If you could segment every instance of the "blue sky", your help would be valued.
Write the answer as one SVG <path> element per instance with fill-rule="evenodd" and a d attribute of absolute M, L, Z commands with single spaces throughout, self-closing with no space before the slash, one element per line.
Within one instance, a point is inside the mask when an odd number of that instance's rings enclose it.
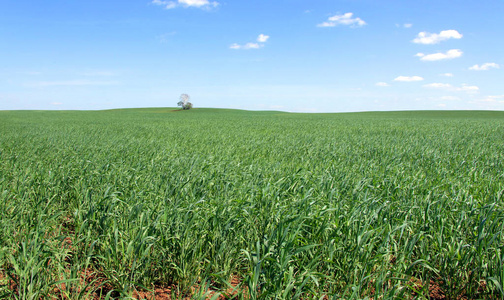
<path fill-rule="evenodd" d="M 0 110 L 25 109 L 102 109 L 132 107 L 175 107 L 181 93 L 189 94 L 195 107 L 212 107 L 309 112 L 329 112 L 436 109 L 479 109 L 504 110 L 504 0 L 468 1 L 420 0 L 416 1 L 340 0 L 125 0 L 96 1 L 58 0 L 38 1 L 0 0 Z"/>

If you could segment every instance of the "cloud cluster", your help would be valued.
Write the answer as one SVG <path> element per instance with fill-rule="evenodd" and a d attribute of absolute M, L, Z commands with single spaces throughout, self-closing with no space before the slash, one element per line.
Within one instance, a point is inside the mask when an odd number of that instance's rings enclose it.
<path fill-rule="evenodd" d="M 449 50 L 445 53 L 436 53 L 430 54 L 418 53 L 414 56 L 420 57 L 421 61 L 434 61 L 457 58 L 462 56 L 463 52 L 461 50 L 457 49 L 451 49 L 453 50 Z"/>
<path fill-rule="evenodd" d="M 256 41 L 258 42 L 250 42 L 243 45 L 240 45 L 236 43 L 232 44 L 229 48 L 235 50 L 241 50 L 258 49 L 264 47 L 264 43 L 266 43 L 270 37 L 270 36 L 264 34 L 260 34 L 257 38 Z"/>
<path fill-rule="evenodd" d="M 240 45 L 236 43 L 235 43 L 230 46 L 230 49 L 238 50 L 241 49 L 245 50 L 254 49 L 258 49 L 263 47 L 264 46 L 263 44 L 255 43 L 247 43 L 243 45 Z"/>
<path fill-rule="evenodd" d="M 354 27 L 361 27 L 367 24 L 366 23 L 366 22 L 361 19 L 357 17 L 353 19 L 353 13 L 349 12 L 341 15 L 336 15 L 328 18 L 328 21 L 322 23 L 317 25 L 319 27 L 334 27 L 338 25 L 344 25 Z"/>
<path fill-rule="evenodd" d="M 491 95 L 484 98 L 479 100 L 479 101 L 483 102 L 496 103 L 504 104 L 504 95 Z"/>
<path fill-rule="evenodd" d="M 207 0 L 179 0 L 173 1 L 157 0 L 153 0 L 152 3 L 153 4 L 157 5 L 164 6 L 165 9 L 172 9 L 180 6 L 186 8 L 190 7 L 203 8 L 207 8 L 216 7 L 220 4 L 218 2 L 214 1 L 211 2 Z"/>
<path fill-rule="evenodd" d="M 494 68 L 497 69 L 501 68 L 500 67 L 498 64 L 494 63 L 483 63 L 485 64 L 479 65 L 477 64 L 469 68 L 469 70 L 484 71 Z"/>
<path fill-rule="evenodd" d="M 423 44 L 435 44 L 448 39 L 459 39 L 464 36 L 456 30 L 445 30 L 436 35 L 436 33 L 420 32 L 417 37 L 413 41 L 414 43 Z M 417 53 L 415 56 L 420 58 L 423 61 L 437 61 L 457 58 L 462 56 L 463 52 L 458 49 L 452 49 L 445 52 L 432 53 L 432 54 Z M 462 85 L 461 87 L 454 87 L 450 84 L 437 83 L 428 84 L 423 87 L 430 88 L 447 89 L 461 91 L 477 91 L 479 88 L 475 86 Z M 425 79 L 420 76 L 399 76 L 392 80 L 400 82 L 415 82 L 422 81 Z M 446 77 L 453 77 L 453 73 L 444 73 L 438 75 Z M 375 86 L 389 86 L 386 82 L 377 82 Z M 404 28 L 411 28 L 413 24 L 404 24 Z M 401 26 L 396 24 L 397 27 Z"/>
<path fill-rule="evenodd" d="M 478 105 L 478 109 L 502 110 L 504 109 L 504 95 L 490 95 L 483 98 L 477 99 L 473 101 L 467 102 L 469 103 Z"/>
<path fill-rule="evenodd" d="M 424 80 L 424 78 L 419 76 L 399 76 L 395 78 L 394 81 L 409 82 L 420 81 Z"/>
<path fill-rule="evenodd" d="M 445 83 L 430 83 L 432 84 L 427 84 L 422 87 L 426 88 L 441 89 L 449 91 L 463 92 L 472 93 L 476 93 L 480 90 L 478 86 L 463 84 L 462 86 L 458 87 Z"/>
<path fill-rule="evenodd" d="M 424 32 L 420 32 L 417 37 L 413 41 L 414 43 L 423 44 L 436 44 L 442 41 L 444 41 L 450 39 L 460 39 L 464 36 L 461 34 L 456 30 L 443 30 L 445 31 L 441 31 L 439 34 Z"/>
<path fill-rule="evenodd" d="M 270 38 L 269 37 L 268 35 L 260 34 L 257 39 L 257 41 L 263 43 L 268 42 L 266 41 Z"/>
<path fill-rule="evenodd" d="M 464 36 L 456 30 L 451 29 L 441 31 L 438 33 L 420 32 L 411 42 L 416 44 L 429 45 L 437 44 L 452 39 L 460 39 Z M 219 6 L 219 2 L 212 0 L 152 0 L 151 4 L 162 6 L 166 9 L 171 9 L 179 7 L 187 8 L 191 7 L 196 8 L 213 8 Z M 351 11 L 343 14 L 338 14 L 328 17 L 327 20 L 317 25 L 317 27 L 326 27 L 347 26 L 353 28 L 362 27 L 368 24 L 360 18 L 355 16 Z M 464 84 L 457 86 L 447 83 L 430 83 L 422 85 L 426 89 L 435 89 L 452 92 L 461 92 L 469 94 L 479 93 L 479 86 Z M 461 57 L 464 53 L 459 49 L 452 49 L 445 52 L 431 53 L 418 53 L 414 55 L 422 61 L 435 61 L 448 60 Z M 270 36 L 260 33 L 254 41 L 242 44 L 234 43 L 229 46 L 230 49 L 237 50 L 247 50 L 263 48 L 268 41 Z M 37 86 L 72 85 L 92 85 L 113 84 L 112 82 L 70 81 L 64 82 L 39 82 Z M 398 76 L 392 80 L 398 82 L 419 82 L 424 81 L 423 77 L 415 75 L 416 76 Z M 469 68 L 469 70 L 482 71 L 501 67 L 495 63 L 485 63 L 480 65 L 476 64 Z M 502 96 L 491 96 L 481 101 L 496 102 L 502 102 Z M 381 87 L 390 87 L 391 85 L 386 82 L 377 82 L 374 86 Z M 404 24 L 396 24 L 397 27 L 412 28 L 412 23 L 406 23 Z M 450 96 L 444 96 L 442 100 L 458 100 L 458 97 Z M 443 73 L 438 76 L 451 77 L 455 76 L 451 73 Z"/>

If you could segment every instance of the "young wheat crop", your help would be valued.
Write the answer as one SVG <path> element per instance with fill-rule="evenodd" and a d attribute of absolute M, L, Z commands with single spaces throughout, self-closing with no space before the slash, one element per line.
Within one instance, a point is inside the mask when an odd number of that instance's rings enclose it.
<path fill-rule="evenodd" d="M 504 112 L 413 112 L 334 114 L 298 114 L 202 109 L 178 112 L 167 109 L 135 109 L 89 112 L 0 111 L 0 286 L 0 297 L 16 299 L 64 298 L 69 299 L 126 298 L 161 287 L 171 287 L 173 297 L 201 299 L 219 296 L 240 299 L 343 299 L 482 298 L 495 299 L 504 297 L 504 209 L 502 196 L 504 189 Z"/>

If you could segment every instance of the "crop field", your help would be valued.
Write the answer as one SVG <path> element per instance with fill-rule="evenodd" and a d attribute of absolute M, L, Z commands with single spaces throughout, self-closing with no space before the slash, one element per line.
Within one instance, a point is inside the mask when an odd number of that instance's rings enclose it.
<path fill-rule="evenodd" d="M 0 111 L 0 298 L 19 299 L 318 299 L 502 299 L 504 279 L 504 112 L 460 111 L 381 112 L 334 114 L 302 114 L 211 109 L 176 110 L 172 108 L 152 108 L 99 111 Z"/>

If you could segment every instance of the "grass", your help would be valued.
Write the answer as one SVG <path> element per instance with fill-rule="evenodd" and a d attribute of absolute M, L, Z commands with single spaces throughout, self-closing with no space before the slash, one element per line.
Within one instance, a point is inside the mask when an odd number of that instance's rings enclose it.
<path fill-rule="evenodd" d="M 504 184 L 504 112 L 469 111 L 465 112 L 438 111 L 325 114 L 299 114 L 211 109 L 180 111 L 170 108 L 150 108 L 101 111 L 0 111 L 0 269 L 5 297 L 15 299 L 63 298 L 71 299 L 106 298 L 126 298 L 161 287 L 171 287 L 173 297 L 198 299 L 224 297 L 240 299 L 382 299 L 437 298 L 502 299 L 504 278 L 503 196 Z"/>

